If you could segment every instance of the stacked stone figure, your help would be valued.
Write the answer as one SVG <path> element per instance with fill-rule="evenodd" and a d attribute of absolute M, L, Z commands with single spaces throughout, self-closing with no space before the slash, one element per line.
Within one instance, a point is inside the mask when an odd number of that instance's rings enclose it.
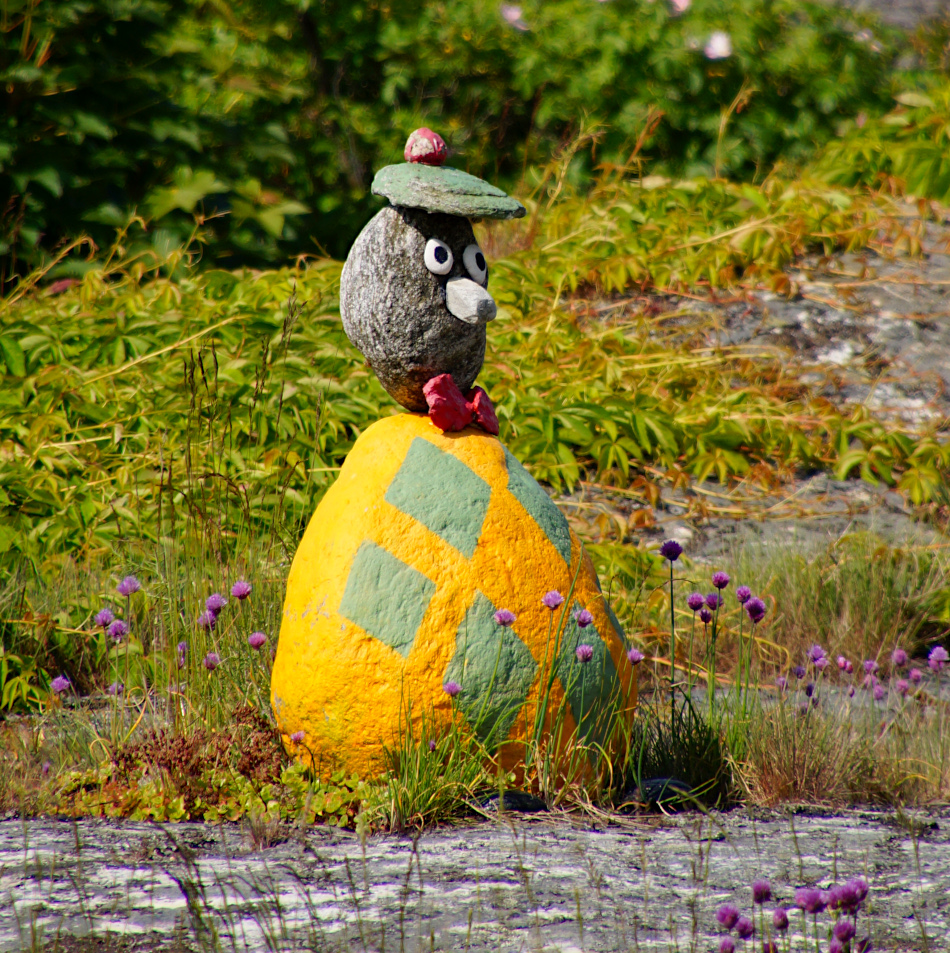
<path fill-rule="evenodd" d="M 503 763 L 515 763 L 533 731 L 539 696 L 548 702 L 539 722 L 546 731 L 557 720 L 590 741 L 604 742 L 611 709 L 633 710 L 636 676 L 625 654 L 624 635 L 603 597 L 590 560 L 553 501 L 497 438 L 498 423 L 488 395 L 475 384 L 485 358 L 487 326 L 498 310 L 487 288 L 490 269 L 473 233 L 472 220 L 521 217 L 525 207 L 483 180 L 443 165 L 448 149 L 433 131 L 421 128 L 407 142 L 405 163 L 385 167 L 374 177 L 373 192 L 390 200 L 357 237 L 342 272 L 340 300 L 344 329 L 390 395 L 409 412 L 381 418 L 360 436 L 311 521 L 291 567 L 272 682 L 272 704 L 288 747 L 323 775 L 341 768 L 369 777 L 383 768 L 383 749 L 409 728 L 439 732 L 454 718 L 501 751 Z M 553 591 L 571 598 L 550 609 Z"/>

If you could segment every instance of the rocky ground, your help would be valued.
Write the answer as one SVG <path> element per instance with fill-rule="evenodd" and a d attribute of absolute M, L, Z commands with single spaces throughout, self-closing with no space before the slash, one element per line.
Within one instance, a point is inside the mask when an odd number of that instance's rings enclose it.
<path fill-rule="evenodd" d="M 950 215 L 943 221 L 920 222 L 909 208 L 904 226 L 921 237 L 922 254 L 911 258 L 870 249 L 831 258 L 805 257 L 788 272 L 798 291 L 791 298 L 759 291 L 722 304 L 655 296 L 649 306 L 676 316 L 685 331 L 694 329 L 697 316 L 702 317 L 712 345 L 742 345 L 778 355 L 797 371 L 795 375 L 841 409 L 863 404 L 879 419 L 889 420 L 919 434 L 934 432 L 942 441 L 950 437 Z M 578 528 L 596 537 L 596 526 L 647 526 L 631 536 L 644 541 L 679 538 L 693 558 L 713 562 L 752 544 L 806 548 L 822 545 L 845 532 L 868 530 L 893 543 L 945 543 L 946 514 L 936 506 L 936 520 L 925 520 L 898 493 L 857 480 L 836 481 L 824 473 L 791 481 L 779 487 L 745 483 L 728 488 L 712 481 L 666 493 L 658 506 L 590 484 L 559 500 Z M 604 320 L 625 318 L 630 308 L 644 307 L 640 300 L 604 312 Z"/>
<path fill-rule="evenodd" d="M 767 875 L 780 904 L 790 905 L 796 885 L 828 885 L 863 875 L 871 886 L 867 914 L 859 917 L 860 935 L 871 934 L 875 951 L 950 951 L 950 811 L 915 817 L 891 811 L 773 813 L 738 810 L 727 814 L 656 816 L 604 824 L 568 819 L 508 817 L 431 832 L 422 837 L 369 837 L 325 829 L 256 833 L 231 825 L 159 825 L 60 820 L 0 821 L 0 950 L 54 949 L 56 937 L 87 937 L 64 941 L 65 950 L 415 950 L 529 951 L 714 950 L 720 934 L 713 913 L 725 901 L 751 913 L 751 880 Z M 792 949 L 805 951 L 802 917 L 792 915 Z M 818 924 L 826 931 L 832 920 L 822 915 Z"/>

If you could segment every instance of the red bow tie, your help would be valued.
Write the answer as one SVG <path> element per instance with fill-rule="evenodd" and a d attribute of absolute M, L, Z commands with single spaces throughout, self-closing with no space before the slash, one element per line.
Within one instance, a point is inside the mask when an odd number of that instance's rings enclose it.
<path fill-rule="evenodd" d="M 444 373 L 431 379 L 424 385 L 423 390 L 429 409 L 429 417 L 437 427 L 444 432 L 461 430 L 474 422 L 492 435 L 499 435 L 498 421 L 491 402 L 486 392 L 480 387 L 476 387 L 463 396 L 450 374 Z"/>

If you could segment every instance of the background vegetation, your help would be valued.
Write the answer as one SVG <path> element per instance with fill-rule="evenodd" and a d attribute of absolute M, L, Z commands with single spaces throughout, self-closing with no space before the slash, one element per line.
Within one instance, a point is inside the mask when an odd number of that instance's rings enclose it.
<path fill-rule="evenodd" d="M 375 169 L 400 158 L 407 132 L 423 123 L 443 132 L 453 151 L 452 163 L 511 187 L 520 183 L 528 166 L 545 162 L 586 123 L 604 129 L 597 149 L 579 154 L 571 175 L 579 181 L 595 164 L 624 165 L 640 137 L 653 173 L 764 177 L 777 160 L 798 162 L 861 117 L 882 115 L 910 80 L 890 70 L 901 51 L 898 38 L 867 18 L 810 0 L 694 0 L 682 17 L 658 0 L 547 0 L 522 4 L 519 20 L 504 19 L 495 0 L 413 4 L 327 0 L 4 0 L 0 4 L 0 196 L 0 278 L 6 284 L 82 233 L 105 249 L 134 211 L 154 223 L 141 239 L 163 254 L 188 237 L 198 213 L 210 237 L 205 258 L 228 265 L 285 263 L 299 255 L 343 254 L 375 205 L 367 190 Z M 730 32 L 733 54 L 717 61 L 706 58 L 703 47 L 716 30 Z M 79 274 L 84 260 L 70 256 L 57 273 Z"/>

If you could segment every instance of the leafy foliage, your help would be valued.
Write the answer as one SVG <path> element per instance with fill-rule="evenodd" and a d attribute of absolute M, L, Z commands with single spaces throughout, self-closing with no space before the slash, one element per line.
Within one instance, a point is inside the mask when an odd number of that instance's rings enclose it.
<path fill-rule="evenodd" d="M 231 551 L 234 526 L 292 549 L 300 529 L 361 429 L 392 404 L 344 336 L 338 318 L 339 263 L 326 261 L 281 271 L 246 273 L 189 269 L 181 255 L 160 262 L 133 255 L 86 274 L 81 283 L 61 293 L 23 286 L 0 310 L 4 360 L 0 404 L 0 561 L 50 564 L 63 554 L 86 558 L 106 554 L 121 540 L 173 538 L 188 527 L 217 552 Z M 860 247 L 885 229 L 900 230 L 888 199 L 771 179 L 759 187 L 698 180 L 669 184 L 605 179 L 588 198 L 573 197 L 555 173 L 493 273 L 493 291 L 503 311 L 492 327 L 490 356 L 482 378 L 498 408 L 503 438 L 538 477 L 558 488 L 571 487 L 586 473 L 625 487 L 647 478 L 647 468 L 722 480 L 781 469 L 824 468 L 900 486 L 917 503 L 938 490 L 950 451 L 939 441 L 894 429 L 860 407 L 844 415 L 801 384 L 779 354 L 717 346 L 702 331 L 685 335 L 674 321 L 667 328 L 643 314 L 605 324 L 590 304 L 571 305 L 575 289 L 585 302 L 630 288 L 718 288 L 741 280 L 788 289 L 781 270 L 793 254 L 809 248 Z M 484 243 L 504 254 L 495 232 Z"/>
<path fill-rule="evenodd" d="M 842 138 L 831 143 L 825 148 L 815 164 L 815 174 L 830 183 L 853 186 L 860 184 L 877 187 L 882 185 L 900 189 L 920 198 L 930 198 L 945 203 L 950 201 L 950 83 L 945 81 L 931 84 L 928 90 L 905 91 L 897 96 L 898 106 L 883 117 L 871 119 Z"/>
<path fill-rule="evenodd" d="M 454 163 L 512 186 L 527 165 L 545 161 L 581 127 L 603 126 L 597 154 L 579 153 L 570 174 L 577 180 L 595 160 L 618 167 L 648 159 L 652 170 L 686 174 L 760 174 L 780 158 L 798 160 L 835 132 L 836 125 L 860 113 L 882 114 L 898 79 L 883 79 L 896 47 L 869 19 L 821 3 L 786 0 L 733 0 L 727 14 L 718 0 L 695 0 L 685 16 L 672 16 L 664 3 L 641 0 L 553 0 L 522 5 L 529 30 L 516 29 L 486 0 L 415 4 L 229 0 L 1 0 L 0 79 L 7 94 L 0 134 L 0 191 L 12 197 L 0 214 L 0 280 L 7 282 L 66 241 L 86 232 L 104 249 L 136 209 L 155 223 L 139 243 L 165 252 L 188 237 L 198 215 L 214 262 L 264 264 L 325 250 L 341 256 L 374 205 L 368 187 L 374 169 L 400 158 L 407 132 L 423 123 L 442 130 L 455 152 Z M 702 50 L 713 30 L 731 31 L 733 56 L 709 61 Z M 73 256 L 59 268 L 62 274 L 79 274 L 84 263 Z"/>
<path fill-rule="evenodd" d="M 264 719 L 250 708 L 235 711 L 235 727 L 229 731 L 182 733 L 151 732 L 142 740 L 122 747 L 112 759 L 95 768 L 64 773 L 58 786 L 59 809 L 74 816 L 98 816 L 160 821 L 206 820 L 210 822 L 250 820 L 253 825 L 293 822 L 308 824 L 318 822 L 332 826 L 352 826 L 364 800 L 376 794 L 376 785 L 340 773 L 325 781 L 314 781 L 300 764 L 287 765 L 280 742 Z M 249 725 L 255 726 L 249 737 L 239 737 Z"/>

